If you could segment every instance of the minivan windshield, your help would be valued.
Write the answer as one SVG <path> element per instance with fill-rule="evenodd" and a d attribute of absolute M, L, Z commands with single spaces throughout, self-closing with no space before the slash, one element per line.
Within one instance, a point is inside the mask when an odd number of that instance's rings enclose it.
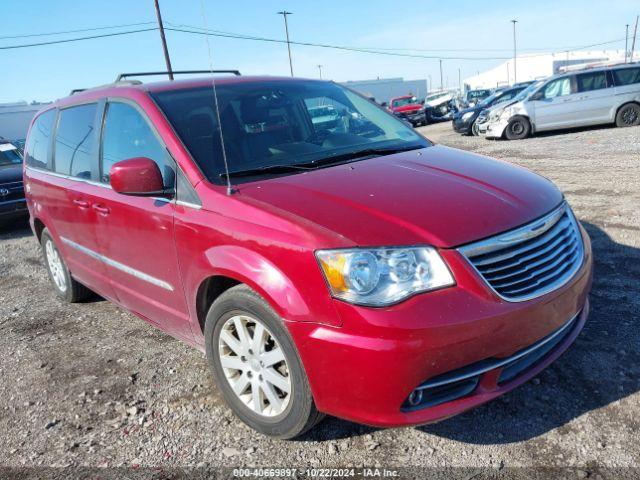
<path fill-rule="evenodd" d="M 17 148 L 13 145 L 9 143 L 2 143 L 0 146 L 0 166 L 15 165 L 22 163 L 22 158 Z"/>
<path fill-rule="evenodd" d="M 230 175 L 234 177 L 293 173 L 338 163 L 431 146 L 428 141 L 383 109 L 358 94 L 335 83 L 309 80 L 268 80 L 217 84 L 216 89 L 220 121 L 222 125 L 222 142 L 218 124 L 212 86 L 184 88 L 152 92 L 152 96 L 160 107 L 202 171 L 211 182 L 222 184 L 226 179 L 222 147 L 224 145 Z"/>
<path fill-rule="evenodd" d="M 504 95 L 505 93 L 504 91 L 500 91 L 489 96 L 479 102 L 478 105 L 480 107 L 484 107 L 489 106 L 493 103 L 495 99 Z"/>
<path fill-rule="evenodd" d="M 531 84 L 521 92 L 515 97 L 513 98 L 513 102 L 523 101 L 524 100 L 528 98 L 530 94 L 537 90 L 545 81 L 544 80 L 540 80 Z"/>

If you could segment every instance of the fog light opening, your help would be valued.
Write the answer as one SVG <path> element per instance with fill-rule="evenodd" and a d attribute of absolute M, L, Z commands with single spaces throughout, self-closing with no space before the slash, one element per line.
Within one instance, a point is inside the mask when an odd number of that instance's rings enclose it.
<path fill-rule="evenodd" d="M 422 401 L 423 397 L 423 391 L 419 389 L 415 389 L 410 395 L 408 399 L 408 401 L 411 406 L 415 406 L 419 405 Z"/>

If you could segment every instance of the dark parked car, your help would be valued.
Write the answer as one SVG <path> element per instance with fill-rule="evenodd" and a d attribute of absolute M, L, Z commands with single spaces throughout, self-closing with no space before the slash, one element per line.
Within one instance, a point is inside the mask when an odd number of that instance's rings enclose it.
<path fill-rule="evenodd" d="M 476 105 L 493 94 L 493 90 L 489 89 L 478 89 L 468 91 L 464 94 L 461 100 L 461 104 L 466 107 L 472 107 Z"/>
<path fill-rule="evenodd" d="M 527 87 L 523 85 L 499 91 L 488 97 L 474 106 L 461 110 L 453 115 L 453 120 L 452 124 L 455 131 L 464 134 L 471 134 L 478 135 L 478 131 L 476 127 L 476 121 L 482 111 L 502 102 L 507 101 L 513 98 Z"/>
<path fill-rule="evenodd" d="M 0 226 L 8 220 L 21 216 L 26 216 L 28 212 L 26 204 L 23 186 L 22 171 L 22 157 L 16 146 L 7 141 L 0 140 Z"/>

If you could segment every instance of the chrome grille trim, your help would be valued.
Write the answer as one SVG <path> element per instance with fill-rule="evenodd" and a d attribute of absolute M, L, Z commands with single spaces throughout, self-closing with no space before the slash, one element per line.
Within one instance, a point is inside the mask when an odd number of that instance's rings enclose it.
<path fill-rule="evenodd" d="M 526 301 L 543 295 L 559 288 L 568 282 L 581 267 L 584 255 L 583 243 L 577 221 L 567 203 L 563 202 L 561 206 L 539 219 L 526 225 L 490 238 L 461 247 L 458 250 L 468 261 L 496 295 L 505 301 L 514 302 Z"/>

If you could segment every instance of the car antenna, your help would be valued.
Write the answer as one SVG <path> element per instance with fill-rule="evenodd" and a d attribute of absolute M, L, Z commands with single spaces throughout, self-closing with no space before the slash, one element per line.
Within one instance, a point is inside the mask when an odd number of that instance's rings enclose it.
<path fill-rule="evenodd" d="M 213 59 L 211 47 L 209 39 L 209 31 L 205 9 L 204 0 L 201 0 L 201 12 L 204 24 L 205 36 L 209 60 L 209 65 L 212 78 L 212 86 L 214 101 L 215 111 L 219 129 L 220 139 L 227 186 L 227 195 L 231 195 L 234 193 L 229 172 L 228 163 L 225 146 L 218 100 L 215 80 Z"/>

